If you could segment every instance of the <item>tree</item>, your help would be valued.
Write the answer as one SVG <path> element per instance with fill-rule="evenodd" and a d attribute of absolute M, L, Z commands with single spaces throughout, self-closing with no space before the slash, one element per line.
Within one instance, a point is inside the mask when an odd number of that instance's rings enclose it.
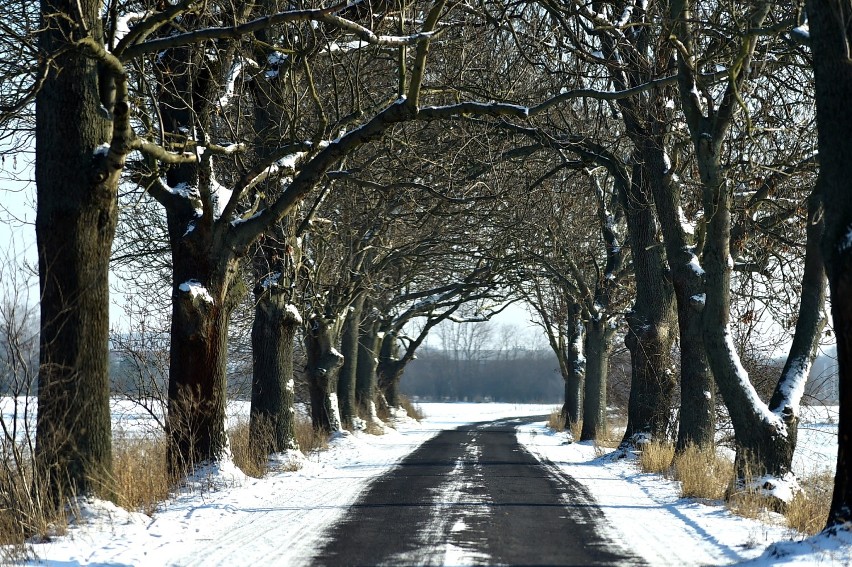
<path fill-rule="evenodd" d="M 725 144 L 735 126 L 736 115 L 742 110 L 748 110 L 743 101 L 746 86 L 755 74 L 752 67 L 758 52 L 758 37 L 741 31 L 735 46 L 726 46 L 730 63 L 728 74 L 720 87 L 712 92 L 698 74 L 705 62 L 697 55 L 699 42 L 709 40 L 699 37 L 693 19 L 694 3 L 673 4 L 676 40 L 680 53 L 678 60 L 678 78 L 681 104 L 690 134 L 702 188 L 706 230 L 702 259 L 706 277 L 706 300 L 702 306 L 703 315 L 702 330 L 710 364 L 734 426 L 737 448 L 737 470 L 741 476 L 749 466 L 756 473 L 783 477 L 789 473 L 796 440 L 799 404 L 810 365 L 814 358 L 823 324 L 824 278 L 817 244 L 822 231 L 817 198 L 813 195 L 809 206 L 805 266 L 802 282 L 802 299 L 793 343 L 786 363 L 768 405 L 761 401 L 742 366 L 731 338 L 730 315 L 731 274 L 735 266 L 731 252 L 743 248 L 732 241 L 732 216 L 734 187 L 723 166 Z M 742 21 L 747 29 L 757 29 L 768 22 L 772 5 L 762 2 L 744 9 L 734 21 Z M 746 130 L 752 127 L 750 115 L 744 112 Z"/>
<path fill-rule="evenodd" d="M 39 50 L 43 55 L 45 78 L 36 97 L 36 161 L 37 207 L 36 230 L 38 250 L 41 309 L 39 400 L 35 462 L 47 491 L 46 498 L 55 502 L 72 495 L 89 493 L 107 483 L 112 466 L 108 368 L 108 264 L 117 218 L 117 195 L 119 179 L 132 141 L 126 79 L 123 69 L 110 66 L 114 59 L 99 60 L 91 55 L 103 49 L 103 32 L 100 16 L 100 2 L 88 0 L 80 2 L 46 1 L 41 6 L 43 29 L 39 36 Z M 108 96 L 103 86 L 113 80 L 115 97 Z"/>
<path fill-rule="evenodd" d="M 839 445 L 833 496 L 826 527 L 839 527 L 852 520 L 852 417 L 849 410 L 852 406 L 852 339 L 850 329 L 852 314 L 852 249 L 849 245 L 849 228 L 852 224 L 852 202 L 849 198 L 849 184 L 852 179 L 852 145 L 848 141 L 848 133 L 852 127 L 852 114 L 849 107 L 849 100 L 852 95 L 852 69 L 849 64 L 849 47 L 852 42 L 852 33 L 848 25 L 852 10 L 850 3 L 843 0 L 811 0 L 807 5 L 808 21 L 811 29 L 820 161 L 820 177 L 825 219 L 825 232 L 822 245 L 825 264 L 831 291 L 833 324 L 837 336 L 840 400 L 838 433 Z"/>

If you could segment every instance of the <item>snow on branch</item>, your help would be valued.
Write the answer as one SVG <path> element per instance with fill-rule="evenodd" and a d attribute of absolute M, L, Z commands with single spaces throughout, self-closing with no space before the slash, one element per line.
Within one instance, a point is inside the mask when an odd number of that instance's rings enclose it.
<path fill-rule="evenodd" d="M 371 30 L 355 22 L 332 14 L 320 16 L 318 20 L 335 26 L 338 28 L 352 33 L 365 42 L 377 45 L 395 47 L 409 46 L 434 36 L 436 32 L 433 31 L 421 32 L 405 36 L 399 36 L 377 35 Z"/>

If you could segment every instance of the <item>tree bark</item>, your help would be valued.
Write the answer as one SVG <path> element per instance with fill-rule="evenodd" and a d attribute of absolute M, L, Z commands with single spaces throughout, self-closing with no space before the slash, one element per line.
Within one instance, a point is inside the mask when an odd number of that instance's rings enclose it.
<path fill-rule="evenodd" d="M 631 182 L 627 186 L 626 211 L 636 283 L 636 298 L 632 309 L 627 316 L 628 330 L 625 343 L 631 354 L 631 387 L 628 409 L 628 422 L 622 443 L 632 443 L 636 435 L 648 435 L 654 438 L 663 438 L 668 435 L 671 424 L 672 399 L 676 384 L 671 368 L 671 351 L 674 335 L 672 331 L 674 300 L 672 287 L 662 244 L 657 237 L 657 224 L 653 208 L 650 167 L 654 166 L 640 155 L 636 155 Z"/>
<path fill-rule="evenodd" d="M 36 227 L 39 267 L 41 324 L 35 461 L 37 473 L 46 491 L 45 500 L 58 504 L 65 498 L 108 488 L 112 465 L 108 367 L 108 266 L 117 217 L 118 169 L 111 171 L 107 153 L 98 149 L 111 138 L 111 126 L 99 96 L 99 68 L 94 60 L 67 42 L 76 35 L 81 24 L 89 29 L 98 43 L 102 43 L 99 11 L 100 3 L 90 0 L 71 1 L 44 1 L 41 8 L 43 29 L 39 35 L 39 51 L 52 58 L 50 74 L 36 97 L 36 160 L 37 208 Z"/>
<path fill-rule="evenodd" d="M 376 418 L 377 372 L 378 355 L 380 340 L 378 335 L 379 321 L 365 308 L 362 313 L 358 345 L 356 380 L 356 401 L 366 416 L 371 420 Z"/>
<path fill-rule="evenodd" d="M 564 402 L 561 412 L 565 427 L 569 428 L 574 424 L 579 422 L 583 414 L 583 397 L 586 373 L 585 340 L 585 327 L 582 321 L 579 305 L 575 305 L 568 325 L 572 332 L 568 337 L 570 342 L 564 354 L 565 361 L 560 360 L 561 373 L 564 381 Z M 557 351 L 557 356 L 561 355 Z"/>
<path fill-rule="evenodd" d="M 360 294 L 353 303 L 348 313 L 344 324 L 341 343 L 341 348 L 344 359 L 343 365 L 340 371 L 338 382 L 338 400 L 340 409 L 341 419 L 344 426 L 351 426 L 354 419 L 358 417 L 358 406 L 356 402 L 357 374 L 358 365 L 360 325 L 364 302 L 364 294 Z"/>
<path fill-rule="evenodd" d="M 252 329 L 253 371 L 250 418 L 250 440 L 253 454 L 262 455 L 298 448 L 295 437 L 295 394 L 293 364 L 294 354 L 294 338 L 302 320 L 280 289 L 259 288 L 260 294 L 256 297 L 255 316 Z"/>
<path fill-rule="evenodd" d="M 849 197 L 852 180 L 852 146 L 847 139 L 852 127 L 852 109 L 848 106 L 852 92 L 852 75 L 848 55 L 852 34 L 847 23 L 852 15 L 852 6 L 848 0 L 810 0 L 807 5 L 813 55 L 818 133 L 825 225 L 822 251 L 829 281 L 834 329 L 836 334 L 839 375 L 840 406 L 838 429 L 838 454 L 833 496 L 826 527 L 840 526 L 852 520 L 852 247 L 850 243 L 850 228 L 852 224 L 852 201 Z"/>
<path fill-rule="evenodd" d="M 681 395 L 676 450 L 681 451 L 689 445 L 708 447 L 715 444 L 715 385 L 708 361 L 701 330 L 701 321 L 705 295 L 704 274 L 696 255 L 694 238 L 685 231 L 680 217 L 681 205 L 681 186 L 674 178 L 674 174 L 664 157 L 664 138 L 661 134 L 649 141 L 643 150 L 644 157 L 650 164 L 650 171 L 654 177 L 651 186 L 665 246 L 676 302 L 680 349 L 680 379 Z M 657 128 L 664 129 L 664 124 L 657 124 Z"/>
<path fill-rule="evenodd" d="M 595 320 L 586 324 L 585 350 L 586 364 L 585 391 L 583 410 L 583 423 L 581 435 L 581 440 L 593 440 L 604 434 L 607 428 L 607 381 L 612 332 L 605 321 Z"/>
<path fill-rule="evenodd" d="M 389 408 L 398 408 L 401 404 L 399 384 L 404 371 L 404 364 L 399 358 L 399 347 L 395 332 L 387 332 L 382 339 L 377 370 L 377 384 L 385 402 Z"/>
<path fill-rule="evenodd" d="M 227 344 L 229 320 L 237 294 L 233 287 L 237 274 L 237 262 L 226 253 L 211 257 L 207 255 L 209 238 L 200 227 L 187 236 L 172 242 L 173 280 L 168 412 L 169 462 L 170 470 L 176 474 L 187 474 L 203 463 L 222 460 L 227 454 L 228 444 L 225 428 L 225 410 L 227 398 Z M 170 233 L 180 232 L 179 223 L 170 220 Z"/>
<path fill-rule="evenodd" d="M 340 431 L 341 425 L 337 395 L 338 374 L 343 363 L 343 356 L 334 348 L 339 341 L 339 324 L 320 318 L 314 318 L 309 323 L 310 327 L 305 333 L 305 342 L 307 359 L 306 370 L 309 382 L 312 422 L 315 429 L 330 432 Z"/>

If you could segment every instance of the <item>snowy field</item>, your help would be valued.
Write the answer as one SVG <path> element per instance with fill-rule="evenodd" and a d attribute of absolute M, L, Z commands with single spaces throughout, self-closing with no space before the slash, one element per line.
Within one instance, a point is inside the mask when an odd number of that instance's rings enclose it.
<path fill-rule="evenodd" d="M 31 546 L 38 560 L 29 563 L 49 566 L 96 565 L 311 565 L 311 552 L 321 541 L 322 531 L 342 516 L 368 483 L 438 432 L 464 424 L 515 416 L 548 414 L 553 405 L 475 404 L 421 404 L 428 417 L 423 422 L 403 421 L 385 435 L 345 434 L 334 437 L 328 450 L 304 456 L 290 456 L 302 464 L 296 472 L 273 471 L 263 479 L 248 478 L 228 464 L 201 473 L 183 492 L 161 506 L 153 517 L 130 513 L 103 502 L 91 502 L 82 507 L 83 522 L 74 522 L 65 536 Z M 678 499 L 676 482 L 640 472 L 632 462 L 597 457 L 593 445 L 582 443 L 566 444 L 564 435 L 552 433 L 541 423 L 520 427 L 518 438 L 528 449 L 586 485 L 602 507 L 609 524 L 609 536 L 644 557 L 650 565 L 722 565 L 754 560 L 756 565 L 846 565 L 852 563 L 852 537 L 813 538 L 803 542 L 779 523 L 765 523 L 732 516 L 720 503 Z M 831 414 L 808 416 L 810 422 L 800 437 L 801 465 L 813 470 L 833 466 L 833 420 Z M 128 408 L 117 427 L 127 432 L 145 431 L 151 423 Z M 246 409 L 236 405 L 231 410 L 236 419 Z M 452 564 L 473 563 L 456 556 Z M 775 544 L 792 538 L 796 542 Z"/>

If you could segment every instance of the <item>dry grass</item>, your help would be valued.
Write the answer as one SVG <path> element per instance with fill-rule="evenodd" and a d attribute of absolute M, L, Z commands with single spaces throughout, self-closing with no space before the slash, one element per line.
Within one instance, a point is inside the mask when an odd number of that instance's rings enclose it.
<path fill-rule="evenodd" d="M 563 417 L 560 408 L 556 408 L 551 411 L 548 418 L 547 427 L 556 432 L 563 432 L 565 429 L 565 425 Z"/>
<path fill-rule="evenodd" d="M 642 446 L 642 451 L 639 456 L 639 463 L 640 467 L 644 472 L 662 474 L 667 474 L 670 470 L 674 456 L 674 446 L 669 442 L 663 442 L 655 440 Z"/>
<path fill-rule="evenodd" d="M 166 440 L 164 436 L 130 437 L 118 437 L 113 444 L 113 471 L 115 486 L 115 494 L 118 505 L 132 511 L 140 511 L 148 515 L 153 514 L 158 504 L 167 498 L 172 484 L 166 465 Z"/>
<path fill-rule="evenodd" d="M 314 430 L 310 418 L 300 418 L 296 419 L 295 432 L 295 437 L 299 448 L 303 453 L 307 454 L 314 451 L 326 449 L 328 447 L 329 433 L 323 430 Z"/>
<path fill-rule="evenodd" d="M 426 418 L 425 414 L 419 406 L 413 403 L 410 399 L 405 396 L 400 396 L 400 405 L 406 412 L 408 416 L 418 421 L 421 421 Z"/>
<path fill-rule="evenodd" d="M 252 446 L 250 439 L 250 422 L 245 419 L 241 419 L 228 431 L 230 447 L 234 464 L 242 470 L 246 475 L 256 478 L 262 478 L 268 471 L 268 457 L 262 450 Z M 261 446 L 270 446 L 273 433 L 271 427 L 264 428 L 263 435 L 268 437 L 270 443 L 262 443 Z"/>
<path fill-rule="evenodd" d="M 730 491 L 728 495 L 726 504 L 729 510 L 733 513 L 740 516 L 751 519 L 759 519 L 765 516 L 768 511 L 772 509 L 772 505 L 769 498 L 760 493 L 757 489 L 751 488 L 738 488 L 740 489 Z M 748 482 L 744 484 L 748 487 Z"/>
<path fill-rule="evenodd" d="M 785 511 L 785 516 L 790 528 L 807 535 L 814 535 L 822 530 L 825 526 L 826 520 L 832 497 L 834 474 L 827 471 L 820 474 L 810 476 L 800 481 L 802 492 L 796 495 Z"/>
<path fill-rule="evenodd" d="M 727 459 L 719 455 L 713 447 L 702 447 L 694 445 L 689 445 L 680 453 L 674 456 L 673 465 L 675 479 L 681 482 L 681 493 L 682 497 L 716 500 L 723 499 L 734 477 L 733 464 Z"/>

